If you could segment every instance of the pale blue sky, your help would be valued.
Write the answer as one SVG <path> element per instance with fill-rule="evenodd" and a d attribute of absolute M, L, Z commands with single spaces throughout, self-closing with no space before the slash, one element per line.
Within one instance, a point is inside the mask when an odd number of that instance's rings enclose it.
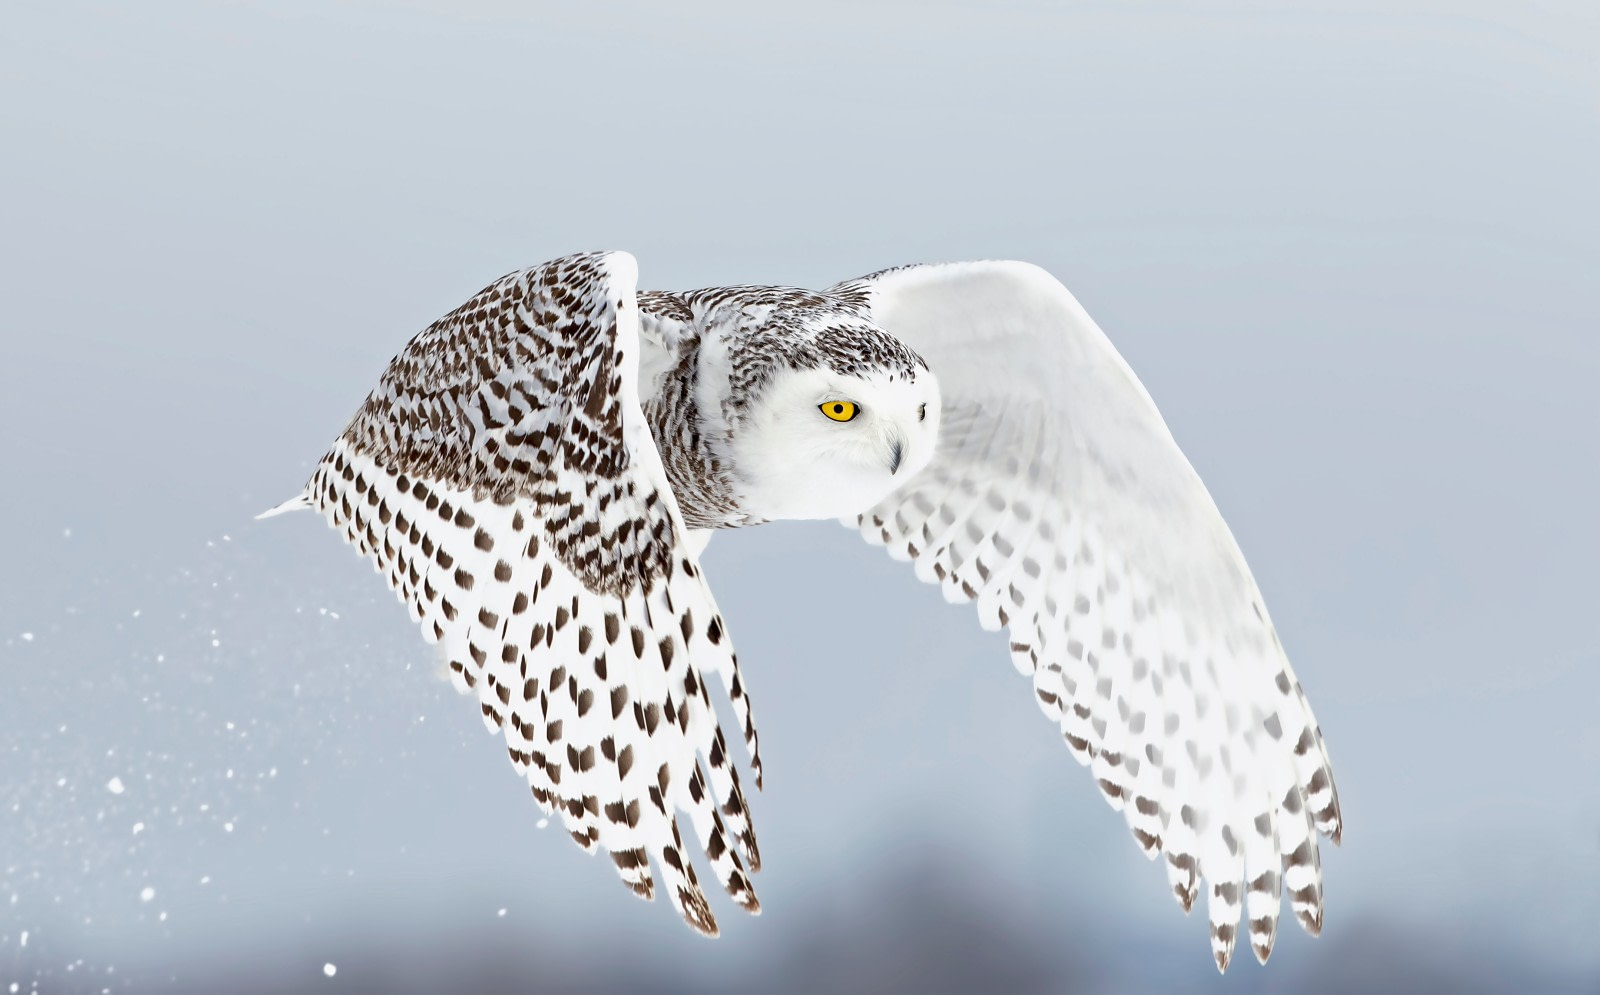
<path fill-rule="evenodd" d="M 1109 990 L 1459 986 L 1591 989 L 1600 981 L 1600 614 L 1596 379 L 1600 377 L 1600 15 L 1590 3 L 1405 2 L 685 4 L 10 2 L 0 57 L 0 459 L 10 470 L 0 496 L 0 675 L 0 981 L 60 990 L 315 986 L 360 990 L 468 984 L 680 990 L 774 988 Z M 841 528 L 784 524 L 717 538 L 706 557 L 759 708 L 769 787 L 753 802 L 764 853 L 759 920 L 719 905 L 725 938 L 699 941 L 665 908 L 643 906 L 539 816 L 469 704 L 455 697 L 381 583 L 313 518 L 249 519 L 293 491 L 406 338 L 502 271 L 590 247 L 633 251 L 648 288 L 762 281 L 817 286 L 900 262 L 1008 256 L 1043 264 L 1071 287 L 1143 378 L 1240 539 L 1326 732 L 1349 824 L 1344 847 L 1326 849 L 1327 929 L 1319 941 L 1286 930 L 1272 964 L 1214 976 L 1202 920 L 1184 918 L 1013 675 L 999 638 Z"/>

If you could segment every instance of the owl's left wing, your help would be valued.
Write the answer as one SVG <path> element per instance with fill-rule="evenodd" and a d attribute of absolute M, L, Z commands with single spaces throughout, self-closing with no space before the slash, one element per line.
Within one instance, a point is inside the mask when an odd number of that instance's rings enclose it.
<path fill-rule="evenodd" d="M 1338 840 L 1341 816 L 1320 730 L 1274 630 L 1254 580 L 1222 517 L 1135 375 L 1070 293 L 1042 269 L 1019 262 L 983 262 L 899 268 L 842 284 L 830 291 L 866 309 L 875 323 L 920 353 L 939 380 L 943 402 L 941 438 L 930 466 L 852 524 L 954 600 L 974 600 L 986 629 L 1009 628 L 1013 663 L 1032 680 L 1038 702 L 1151 858 L 1164 851 L 1174 895 L 1187 912 L 1208 878 L 1213 955 L 1224 970 L 1233 951 L 1241 903 L 1247 913 L 1252 947 L 1263 962 L 1271 951 L 1284 886 L 1302 926 L 1316 934 L 1323 918 L 1316 829 Z"/>
<path fill-rule="evenodd" d="M 745 868 L 758 869 L 759 857 L 742 788 L 707 689 L 713 679 L 727 690 L 760 779 L 754 727 L 733 651 L 714 600 L 686 542 L 685 527 L 641 408 L 638 387 L 640 324 L 634 259 L 623 252 L 569 256 L 505 276 L 411 340 L 321 463 L 296 504 L 317 508 L 384 575 L 429 639 L 442 647 L 458 690 L 475 695 L 488 728 L 503 735 L 512 762 L 545 812 L 556 810 L 580 847 L 608 849 L 624 884 L 645 898 L 653 897 L 652 858 L 678 911 L 695 928 L 714 935 L 718 928 L 680 838 L 677 814 L 685 813 L 723 886 L 741 907 L 760 909 Z"/>

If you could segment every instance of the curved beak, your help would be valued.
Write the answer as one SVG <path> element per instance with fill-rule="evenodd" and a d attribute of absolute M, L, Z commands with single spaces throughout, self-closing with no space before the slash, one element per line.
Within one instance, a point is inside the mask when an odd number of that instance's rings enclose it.
<path fill-rule="evenodd" d="M 897 438 L 892 443 L 889 466 L 891 475 L 895 475 L 902 461 L 904 444 L 903 441 Z"/>

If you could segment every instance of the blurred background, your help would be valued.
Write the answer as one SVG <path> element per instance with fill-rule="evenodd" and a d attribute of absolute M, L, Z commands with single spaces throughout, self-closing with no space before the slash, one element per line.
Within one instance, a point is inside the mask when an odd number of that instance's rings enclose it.
<path fill-rule="evenodd" d="M 1600 991 L 1600 526 L 1600 340 L 1600 11 L 1587 0 L 1332 0 L 1112 3 L 999 2 L 621 3 L 8 0 L 0 43 L 0 801 L 0 991 Z M 1041 263 L 1072 288 L 1141 375 L 1240 538 L 1327 735 L 1348 822 L 1343 848 L 1324 847 L 1327 928 L 1315 941 L 1287 924 L 1267 968 L 1241 951 L 1226 978 L 1212 967 L 1202 913 L 1186 919 L 1011 671 L 1001 638 L 835 524 L 776 525 L 718 537 L 705 558 L 759 709 L 768 784 L 753 803 L 765 858 L 759 919 L 719 901 L 720 941 L 693 936 L 664 903 L 642 905 L 541 815 L 380 580 L 313 516 L 250 520 L 293 493 L 404 341 L 503 271 L 593 247 L 632 250 L 647 288 L 754 282 L 818 287 L 895 263 L 1006 256 Z"/>

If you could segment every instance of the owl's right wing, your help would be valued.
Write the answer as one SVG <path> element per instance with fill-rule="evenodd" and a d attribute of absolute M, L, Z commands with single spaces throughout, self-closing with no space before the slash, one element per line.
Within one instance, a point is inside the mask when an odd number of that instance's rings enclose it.
<path fill-rule="evenodd" d="M 739 905 L 754 913 L 760 908 L 745 868 L 760 868 L 746 800 L 707 689 L 713 679 L 726 690 L 760 778 L 755 732 L 733 649 L 696 558 L 641 407 L 638 384 L 641 343 L 635 260 L 624 252 L 572 256 L 507 275 L 421 333 L 396 358 L 295 502 L 315 507 L 387 578 L 428 638 L 443 647 L 457 689 L 475 695 L 489 730 L 502 733 L 512 762 L 545 812 L 556 810 L 580 847 L 607 849 L 626 885 L 645 898 L 653 897 L 652 858 L 677 909 L 693 927 L 714 936 L 718 927 L 682 845 L 676 815 L 686 814 L 720 881 Z"/>
<path fill-rule="evenodd" d="M 830 291 L 866 308 L 875 323 L 920 353 L 939 380 L 943 404 L 939 449 L 927 469 L 853 523 L 955 601 L 974 600 L 985 628 L 1009 628 L 1013 663 L 1032 680 L 1038 703 L 1151 857 L 1164 852 L 1174 895 L 1187 912 L 1207 878 L 1213 951 L 1220 969 L 1230 961 L 1242 904 L 1256 956 L 1265 961 L 1274 940 L 1282 887 L 1306 930 L 1320 931 L 1323 901 L 1316 829 L 1338 839 L 1342 822 L 1322 736 L 1238 547 L 1202 482 L 1179 449 L 1142 384 L 1072 295 L 1043 269 L 1015 261 L 903 267 L 842 284 Z"/>

